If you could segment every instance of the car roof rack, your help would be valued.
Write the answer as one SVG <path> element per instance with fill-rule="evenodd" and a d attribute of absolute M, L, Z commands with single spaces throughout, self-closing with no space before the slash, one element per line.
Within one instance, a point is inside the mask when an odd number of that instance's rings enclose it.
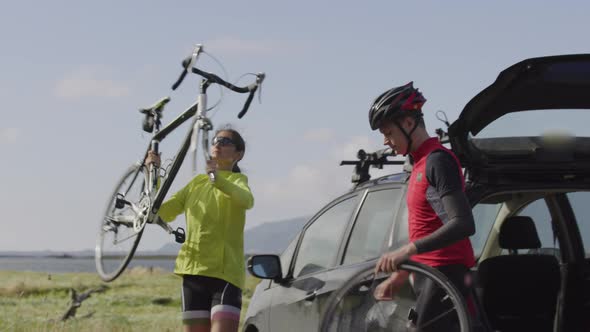
<path fill-rule="evenodd" d="M 371 176 L 369 170 L 372 165 L 375 168 L 382 169 L 384 165 L 403 165 L 403 170 L 411 174 L 413 162 L 409 153 L 405 160 L 389 160 L 386 158 L 396 156 L 395 152 L 390 147 L 373 152 L 367 152 L 362 149 L 358 150 L 357 155 L 358 160 L 352 161 L 341 161 L 340 166 L 347 165 L 355 165 L 351 181 L 355 187 L 370 180 Z M 435 131 L 437 137 L 442 144 L 447 144 L 451 142 L 447 132 L 441 128 L 437 128 Z M 441 118 L 438 119 L 442 121 L 448 126 L 448 122 L 443 111 L 439 111 L 444 116 L 444 120 Z"/>
<path fill-rule="evenodd" d="M 409 162 L 406 160 L 388 160 L 387 157 L 394 156 L 396 155 L 390 147 L 373 152 L 366 152 L 361 148 L 357 153 L 358 160 L 351 161 L 347 160 L 341 161 L 340 166 L 345 165 L 353 165 L 355 166 L 352 177 L 351 182 L 355 184 L 355 187 L 370 180 L 371 176 L 369 170 L 371 166 L 375 168 L 382 169 L 384 165 L 405 165 Z"/>

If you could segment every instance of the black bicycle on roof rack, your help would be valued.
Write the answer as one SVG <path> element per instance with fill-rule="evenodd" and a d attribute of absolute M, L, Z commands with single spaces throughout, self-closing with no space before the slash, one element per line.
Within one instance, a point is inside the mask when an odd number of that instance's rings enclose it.
<path fill-rule="evenodd" d="M 102 218 L 95 248 L 95 260 L 97 272 L 103 281 L 112 281 L 122 273 L 132 259 L 143 233 L 146 224 L 158 224 L 168 233 L 174 235 L 177 242 L 184 243 L 185 235 L 183 228 L 174 229 L 157 217 L 157 213 L 190 148 L 193 152 L 193 166 L 195 168 L 199 137 L 205 160 L 209 160 L 209 133 L 214 127 L 207 115 L 207 90 L 213 83 L 238 93 L 250 93 L 243 108 L 238 115 L 239 119 L 245 115 L 256 92 L 265 78 L 265 73 L 255 74 L 255 81 L 247 86 L 237 86 L 212 73 L 207 72 L 195 67 L 199 56 L 203 51 L 202 45 L 197 45 L 191 55 L 182 62 L 183 70 L 177 81 L 173 84 L 172 89 L 178 88 L 188 73 L 193 73 L 202 77 L 197 101 L 174 120 L 162 129 L 161 119 L 165 105 L 171 100 L 167 96 L 149 107 L 139 110 L 144 115 L 143 130 L 153 135 L 141 161 L 131 166 L 125 173 L 116 186 L 108 201 L 106 209 Z M 160 168 L 152 164 L 144 166 L 149 150 L 159 153 L 159 143 L 190 118 L 192 124 L 169 168 L 162 176 Z M 211 178 L 214 182 L 214 175 L 210 174 Z"/>

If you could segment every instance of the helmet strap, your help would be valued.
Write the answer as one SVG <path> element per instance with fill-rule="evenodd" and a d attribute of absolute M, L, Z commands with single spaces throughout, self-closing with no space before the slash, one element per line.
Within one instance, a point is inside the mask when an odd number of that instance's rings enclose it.
<path fill-rule="evenodd" d="M 405 130 L 398 121 L 393 121 L 405 136 L 408 142 L 406 150 L 403 154 L 404 157 L 408 155 L 410 153 L 412 144 L 412 140 L 411 136 L 418 126 L 418 121 L 415 119 L 413 128 L 411 129 L 409 133 L 405 131 Z"/>

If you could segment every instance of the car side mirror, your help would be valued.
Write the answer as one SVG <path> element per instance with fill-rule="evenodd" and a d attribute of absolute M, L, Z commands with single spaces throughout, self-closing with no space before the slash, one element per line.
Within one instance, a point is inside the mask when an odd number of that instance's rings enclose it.
<path fill-rule="evenodd" d="M 279 256 L 275 255 L 255 255 L 250 257 L 247 262 L 247 268 L 250 274 L 256 277 L 263 279 L 271 279 L 277 281 L 281 281 L 282 277 L 281 265 Z"/>

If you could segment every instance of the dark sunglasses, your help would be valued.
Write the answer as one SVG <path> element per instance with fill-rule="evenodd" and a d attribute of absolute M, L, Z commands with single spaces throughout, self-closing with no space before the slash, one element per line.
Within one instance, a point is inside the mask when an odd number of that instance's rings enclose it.
<path fill-rule="evenodd" d="M 212 141 L 212 145 L 228 146 L 230 145 L 235 146 L 235 142 L 231 139 L 227 137 L 217 136 L 215 137 L 214 137 Z"/>

